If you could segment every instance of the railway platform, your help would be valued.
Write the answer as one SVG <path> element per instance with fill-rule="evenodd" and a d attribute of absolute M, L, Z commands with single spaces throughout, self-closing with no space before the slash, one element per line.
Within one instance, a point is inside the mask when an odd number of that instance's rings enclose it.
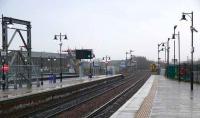
<path fill-rule="evenodd" d="M 93 76 L 93 78 L 88 78 L 87 76 L 83 77 L 79 78 L 81 77 L 67 78 L 69 79 L 63 79 L 62 83 L 61 84 L 59 79 L 57 79 L 56 83 L 51 82 L 48 80 L 43 81 L 44 84 L 43 85 L 39 87 L 35 86 L 32 86 L 32 88 L 27 88 L 25 85 L 21 88 L 16 89 L 12 88 L 7 89 L 3 91 L 4 90 L 0 90 L 0 101 L 6 100 L 9 99 L 13 99 L 19 97 L 26 96 L 34 94 L 40 93 L 57 89 L 71 86 L 88 82 L 95 81 L 101 79 L 102 79 L 106 78 L 111 77 L 116 75 L 101 75 L 97 76 Z"/>
<path fill-rule="evenodd" d="M 134 118 L 132 117 L 139 118 L 200 118 L 200 85 L 198 84 L 194 84 L 194 88 L 193 93 L 190 89 L 190 83 L 188 82 L 179 82 L 175 80 L 171 80 L 164 77 L 165 76 L 157 75 L 152 75 L 140 89 L 134 96 L 130 99 L 117 111 L 110 117 L 113 118 Z"/>

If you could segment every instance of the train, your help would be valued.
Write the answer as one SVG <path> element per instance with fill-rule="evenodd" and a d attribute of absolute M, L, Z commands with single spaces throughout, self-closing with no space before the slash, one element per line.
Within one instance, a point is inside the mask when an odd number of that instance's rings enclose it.
<path fill-rule="evenodd" d="M 151 72 L 157 72 L 157 65 L 155 64 L 151 64 L 150 67 Z"/>

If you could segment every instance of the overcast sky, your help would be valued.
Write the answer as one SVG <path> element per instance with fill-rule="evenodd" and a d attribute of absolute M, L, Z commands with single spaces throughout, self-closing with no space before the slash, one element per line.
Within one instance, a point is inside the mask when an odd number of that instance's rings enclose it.
<path fill-rule="evenodd" d="M 111 56 L 111 59 L 125 59 L 125 52 L 131 49 L 136 51 L 133 54 L 147 57 L 148 59 L 155 60 L 157 59 L 157 45 L 158 43 L 167 41 L 167 38 L 172 36 L 173 30 L 173 26 L 178 23 L 178 29 L 181 34 L 181 56 L 182 60 L 186 60 L 188 55 L 190 59 L 191 41 L 191 34 L 189 29 L 190 23 L 189 16 L 187 22 L 179 21 L 181 17 L 182 12 L 189 12 L 194 11 L 194 25 L 196 29 L 200 31 L 200 0 L 0 0 L 0 13 L 6 16 L 31 21 L 32 27 L 32 47 L 34 51 L 57 52 L 59 48 L 58 41 L 53 40 L 55 34 L 63 33 L 67 35 L 69 40 L 64 40 L 63 50 L 69 48 L 92 48 L 97 57 L 101 58 L 106 55 Z M 195 52 L 194 54 L 195 60 L 200 59 L 200 33 L 194 33 Z M 18 36 L 11 48 L 19 49 L 19 45 L 21 45 L 21 41 L 17 40 Z M 169 52 L 173 52 L 173 44 L 171 40 L 170 44 L 171 48 Z M 164 53 L 162 51 L 161 57 L 163 61 L 164 58 Z M 9 38 L 13 31 L 10 31 Z M 172 58 L 172 53 L 170 53 L 170 58 Z"/>

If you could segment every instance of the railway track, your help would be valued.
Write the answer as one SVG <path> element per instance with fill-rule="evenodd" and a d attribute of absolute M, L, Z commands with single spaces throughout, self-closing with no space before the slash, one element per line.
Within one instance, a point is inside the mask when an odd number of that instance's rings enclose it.
<path fill-rule="evenodd" d="M 109 83 L 114 83 L 112 82 L 117 81 L 123 78 L 123 76 L 121 75 L 114 75 L 116 76 L 105 77 L 107 78 L 98 79 L 94 81 L 90 81 L 79 84 L 74 85 L 66 87 L 58 88 L 52 90 L 40 92 L 35 94 L 31 94 L 23 96 L 21 96 L 11 99 L 0 101 L 0 117 L 2 118 L 6 116 L 7 117 L 15 118 L 22 117 L 30 117 L 34 116 L 34 115 L 47 110 L 47 109 L 51 109 L 56 107 L 63 103 L 73 100 L 85 93 L 88 92 L 98 86 L 104 86 Z M 72 102 L 71 102 L 70 104 L 76 104 Z"/>
<path fill-rule="evenodd" d="M 132 97 L 132 95 L 136 93 L 139 88 L 143 85 L 148 78 L 149 76 L 149 74 L 144 75 L 146 76 L 140 77 L 142 78 L 135 83 L 129 87 L 124 90 L 119 94 L 100 107 L 96 109 L 92 112 L 88 114 L 88 115 L 84 117 L 87 118 L 103 118 L 101 117 L 105 118 L 109 117 L 121 107 L 128 99 Z"/>
<path fill-rule="evenodd" d="M 91 96 L 94 96 L 97 92 L 100 93 L 104 90 L 105 91 L 107 89 L 111 86 L 116 86 L 114 85 L 124 80 L 122 79 L 118 77 L 119 78 L 110 78 L 104 81 L 94 84 L 93 84 L 89 86 L 80 88 L 76 90 L 71 91 L 65 98 L 54 101 L 54 103 L 47 104 L 41 108 L 33 110 L 33 111 L 27 113 L 20 116 L 21 118 L 28 117 L 32 117 L 41 118 L 53 116 L 51 115 L 54 114 L 63 109 L 67 109 L 72 107 L 75 106 L 75 105 L 87 100 L 90 99 Z"/>
<path fill-rule="evenodd" d="M 110 111 L 107 106 L 110 106 L 113 101 L 116 101 L 120 99 L 118 98 L 123 99 L 119 101 L 125 101 L 133 95 L 133 93 L 137 91 L 143 84 L 150 74 L 146 72 L 139 72 L 135 75 L 131 75 L 122 80 L 108 84 L 106 85 L 108 86 L 101 87 L 96 90 L 93 91 L 93 93 L 83 94 L 82 93 L 81 99 L 77 100 L 75 100 L 73 105 L 69 107 L 69 102 L 63 104 L 52 109 L 46 110 L 46 111 L 39 114 L 32 116 L 35 117 L 45 117 L 49 118 L 54 117 L 91 117 L 98 116 L 100 115 L 96 113 L 100 113 L 101 115 L 99 116 L 102 116 L 102 114 L 100 111 L 102 111 L 106 113 L 105 110 Z M 130 94 L 128 98 L 128 96 L 127 94 L 125 98 L 116 97 L 119 96 L 123 96 L 122 92 L 123 93 L 130 93 L 129 91 L 131 88 L 134 89 L 132 94 Z M 120 103 L 118 107 L 120 107 L 121 106 L 123 102 Z M 99 106 L 103 106 L 105 107 L 100 107 L 101 109 L 97 109 L 99 108 Z M 86 99 L 83 99 L 83 95 L 84 97 Z M 106 115 L 104 114 L 103 114 L 104 117 Z M 140 78 L 139 80 L 137 79 Z"/>
<path fill-rule="evenodd" d="M 4 111 L 8 112 L 1 112 L 0 116 L 4 116 L 19 117 L 23 118 L 26 117 L 42 118 L 61 117 L 98 117 L 107 116 L 112 113 L 108 113 L 104 111 L 108 111 L 114 111 L 117 107 L 110 104 L 113 103 L 118 104 L 119 108 L 122 103 L 116 103 L 110 101 L 117 101 L 122 98 L 116 96 L 125 96 L 119 94 L 126 93 L 130 93 L 128 89 L 131 86 L 139 86 L 134 88 L 134 92 L 138 90 L 135 88 L 139 88 L 144 82 L 146 77 L 150 75 L 149 72 L 140 71 L 140 72 L 134 73 L 125 77 L 121 75 L 119 76 L 109 78 L 104 80 L 100 80 L 73 86 L 54 91 L 30 96 L 32 97 L 27 96 L 29 100 L 26 98 L 18 100 L 14 103 L 10 101 L 5 101 L 5 108 L 1 103 L 0 108 L 5 109 L 8 105 L 10 108 L 14 104 L 23 103 L 20 107 L 16 110 L 9 109 Z M 19 108 L 28 101 L 30 107 L 23 108 Z M 114 107 L 110 110 L 105 106 L 112 106 Z M 122 92 L 126 90 L 126 92 Z M 25 100 L 24 104 L 23 100 Z M 101 113 L 107 113 L 106 114 Z M 132 97 L 132 92 L 131 95 Z"/>
<path fill-rule="evenodd" d="M 59 103 L 47 106 L 43 109 L 37 110 L 30 113 L 26 114 L 20 117 L 35 117 L 39 118 L 48 117 L 46 118 L 55 116 L 63 111 L 65 111 L 71 109 L 84 102 L 94 98 L 94 97 L 104 93 L 110 90 L 110 88 L 113 88 L 120 85 L 123 82 L 133 77 L 134 75 L 135 74 L 130 75 L 130 76 L 123 79 L 114 79 L 111 81 L 106 81 L 103 83 L 93 86 L 89 87 L 86 89 L 82 89 L 82 91 L 75 92 L 69 96 L 67 101 L 59 102 Z"/>

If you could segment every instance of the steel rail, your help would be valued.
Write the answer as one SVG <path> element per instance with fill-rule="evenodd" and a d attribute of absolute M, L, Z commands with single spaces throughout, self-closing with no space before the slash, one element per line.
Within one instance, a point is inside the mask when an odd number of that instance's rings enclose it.
<path fill-rule="evenodd" d="M 128 80 L 121 83 L 120 84 L 108 89 L 106 89 L 106 90 L 99 93 L 97 91 L 98 95 L 97 93 L 96 95 L 89 98 L 88 99 L 81 102 L 75 105 L 70 108 L 66 108 L 62 107 L 59 111 L 55 111 L 51 113 L 53 114 L 48 114 L 48 116 L 44 116 L 47 118 L 54 117 L 61 113 L 69 110 L 75 108 L 73 107 L 77 107 L 77 106 L 82 104 L 93 99 L 98 97 L 108 92 L 109 91 L 110 91 L 116 88 L 126 84 L 126 83 L 130 83 L 128 82 L 133 81 L 133 76 L 132 78 L 131 76 L 126 79 Z"/>
<path fill-rule="evenodd" d="M 131 78 L 126 78 L 128 79 L 120 79 L 120 80 L 109 83 L 105 83 L 107 84 L 105 86 L 101 86 L 99 87 L 98 85 L 96 89 L 92 89 L 91 91 L 88 91 L 88 89 L 86 94 L 81 94 L 81 96 L 77 97 L 78 98 L 72 101 L 67 102 L 69 103 L 64 103 L 59 106 L 57 106 L 57 107 L 44 112 L 45 113 L 41 113 L 37 115 L 34 115 L 34 117 L 39 117 L 37 118 L 42 117 L 49 118 L 55 116 L 60 113 L 67 110 L 72 109 L 78 105 L 79 105 L 96 97 L 108 91 L 117 86 L 121 85 L 121 83 L 122 81 L 130 79 Z M 71 102 L 74 103 L 76 103 L 69 106 L 67 105 Z"/>
<path fill-rule="evenodd" d="M 124 81 L 124 79 L 121 79 L 117 78 L 119 79 L 108 80 L 101 83 L 98 83 L 92 86 L 85 88 L 83 88 L 79 91 L 72 92 L 71 95 L 68 96 L 72 98 L 68 101 L 70 102 L 59 100 L 58 103 L 55 103 L 51 105 L 47 105 L 44 109 L 36 109 L 36 110 L 29 113 L 25 114 L 19 117 L 39 117 L 46 116 L 46 114 L 49 114 L 49 112 L 53 112 L 54 110 L 59 109 L 59 107 L 67 104 L 68 107 L 73 105 L 74 102 L 79 101 L 80 103 L 80 99 L 82 99 L 84 98 L 80 96 L 87 96 L 84 99 L 88 97 L 89 96 L 91 95 L 89 94 L 93 94 L 98 91 L 100 92 L 102 89 L 109 88 L 109 87 L 115 85 L 113 84 L 120 83 L 122 81 Z M 42 114 L 43 114 L 45 115 L 41 115 Z"/>
<path fill-rule="evenodd" d="M 106 109 L 109 108 L 107 109 L 114 108 L 113 106 L 116 104 L 119 106 L 122 106 L 118 103 L 116 103 L 119 99 L 121 103 L 123 100 L 124 102 L 128 100 L 122 98 L 126 98 L 127 95 L 132 95 L 130 94 L 134 89 L 135 93 L 137 91 L 137 87 L 139 87 L 143 84 L 140 82 L 142 82 L 149 76 L 147 75 L 144 76 L 131 86 L 126 89 L 112 99 L 105 104 L 100 107 L 92 112 L 86 116 L 84 117 L 87 118 L 102 117 L 108 117 L 110 116 L 105 116 L 106 112 L 102 112 L 105 111 L 111 111 Z M 112 111 L 114 111 L 113 109 Z"/>

